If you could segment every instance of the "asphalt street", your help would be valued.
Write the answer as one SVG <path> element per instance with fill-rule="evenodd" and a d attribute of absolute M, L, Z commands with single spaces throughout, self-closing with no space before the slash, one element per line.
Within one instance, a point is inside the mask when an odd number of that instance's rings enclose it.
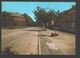
<path fill-rule="evenodd" d="M 19 55 L 71 55 L 69 54 L 74 55 L 75 54 L 75 39 L 75 35 L 72 34 L 72 35 L 66 33 L 58 32 L 60 35 L 60 36 L 56 37 L 50 37 L 51 32 L 55 32 L 52 30 L 48 30 L 47 28 L 47 31 L 43 31 L 38 27 L 30 27 L 28 28 L 17 29 L 7 30 L 3 30 L 2 28 L 2 32 L 1 36 L 2 34 L 1 43 L 1 50 L 3 51 L 2 55 L 4 55 L 4 53 L 6 53 L 10 54 L 8 53 L 13 52 L 16 54 L 17 53 Z M 60 38 L 61 37 L 62 40 L 62 36 L 61 35 L 63 35 L 64 34 L 66 38 L 64 40 L 66 40 L 67 43 L 66 37 L 68 39 L 67 37 L 71 37 L 70 38 L 72 37 L 74 41 L 72 41 L 73 45 L 71 46 L 70 45 L 70 49 L 72 47 L 72 49 L 74 49 L 74 50 L 71 50 L 65 48 L 67 47 L 63 47 L 66 49 L 64 49 L 63 50 L 62 45 L 65 46 L 69 45 L 68 44 L 64 45 L 65 43 L 62 42 L 63 40 L 61 41 L 60 39 L 56 39 L 56 38 Z M 5 50 L 10 47 L 11 48 L 7 51 Z M 60 40 L 63 44 L 61 44 L 60 46 Z M 70 50 L 69 51 L 69 52 L 66 51 Z M 70 40 L 72 40 L 71 38 Z M 69 43 L 69 40 L 68 41 Z M 73 52 L 70 52 L 71 51 Z"/>

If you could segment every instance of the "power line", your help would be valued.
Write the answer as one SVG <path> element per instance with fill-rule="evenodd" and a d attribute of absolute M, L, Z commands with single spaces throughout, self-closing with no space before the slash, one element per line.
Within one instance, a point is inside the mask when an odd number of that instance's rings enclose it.
<path fill-rule="evenodd" d="M 49 8 L 47 8 L 50 3 L 51 2 L 49 2 L 46 8 L 47 9 Z"/>

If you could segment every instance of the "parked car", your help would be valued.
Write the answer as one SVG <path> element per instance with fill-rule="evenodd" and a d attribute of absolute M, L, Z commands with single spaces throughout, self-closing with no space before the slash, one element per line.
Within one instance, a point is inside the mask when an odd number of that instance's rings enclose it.
<path fill-rule="evenodd" d="M 67 29 L 69 28 L 63 27 L 65 28 L 61 28 L 61 31 L 66 32 L 70 31 Z"/>
<path fill-rule="evenodd" d="M 53 30 L 53 26 L 51 25 L 47 27 L 49 28 L 47 29 L 49 29 Z"/>
<path fill-rule="evenodd" d="M 59 31 L 60 29 L 60 27 L 58 27 L 55 29 Z"/>
<path fill-rule="evenodd" d="M 76 30 L 70 29 L 69 28 L 69 33 L 71 33 L 75 34 L 76 32 Z"/>
<path fill-rule="evenodd" d="M 51 28 L 54 30 L 57 28 L 55 27 Z"/>

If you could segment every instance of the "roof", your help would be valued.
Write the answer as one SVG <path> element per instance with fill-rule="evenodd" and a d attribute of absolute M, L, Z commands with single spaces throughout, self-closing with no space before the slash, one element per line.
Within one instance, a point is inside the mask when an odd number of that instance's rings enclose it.
<path fill-rule="evenodd" d="M 69 14 L 70 14 L 74 12 L 76 12 L 76 10 L 74 10 L 68 13 Z"/>
<path fill-rule="evenodd" d="M 15 16 L 19 17 L 24 18 L 22 15 L 15 13 L 11 16 Z"/>

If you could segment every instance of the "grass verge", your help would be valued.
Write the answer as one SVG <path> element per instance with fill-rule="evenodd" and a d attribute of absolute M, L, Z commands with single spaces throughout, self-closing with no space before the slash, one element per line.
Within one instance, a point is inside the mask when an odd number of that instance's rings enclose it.
<path fill-rule="evenodd" d="M 32 26 L 14 26 L 12 27 L 2 27 L 2 29 L 7 29 L 5 30 L 13 29 L 17 29 L 24 28 L 28 28 Z"/>

